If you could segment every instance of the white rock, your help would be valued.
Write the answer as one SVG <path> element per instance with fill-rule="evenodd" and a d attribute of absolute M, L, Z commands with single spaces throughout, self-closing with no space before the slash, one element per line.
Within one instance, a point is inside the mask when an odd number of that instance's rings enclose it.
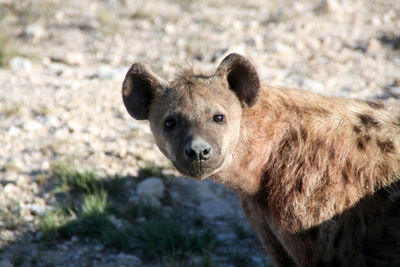
<path fill-rule="evenodd" d="M 85 57 L 82 53 L 74 52 L 68 52 L 65 57 L 65 61 L 67 64 L 74 65 L 84 65 L 86 62 Z"/>
<path fill-rule="evenodd" d="M 44 215 L 48 209 L 48 207 L 43 205 L 37 204 L 27 204 L 24 206 L 29 209 L 32 214 L 39 215 Z"/>
<path fill-rule="evenodd" d="M 97 76 L 102 79 L 108 79 L 123 80 L 124 76 L 125 78 L 126 73 L 129 68 L 128 67 L 112 68 L 111 66 L 107 65 L 103 66 L 101 66 L 98 71 Z"/>
<path fill-rule="evenodd" d="M 137 267 L 142 266 L 142 262 L 138 257 L 133 255 L 129 255 L 121 253 L 121 254 L 118 255 L 116 259 L 116 262 L 115 266 Z"/>
<path fill-rule="evenodd" d="M 46 33 L 43 27 L 39 25 L 34 25 L 34 24 L 32 25 L 28 25 L 25 29 L 23 35 L 28 38 L 31 38 L 37 40 L 44 38 L 46 35 Z"/>
<path fill-rule="evenodd" d="M 8 183 L 4 188 L 3 191 L 5 195 L 9 197 L 13 197 L 14 199 L 18 199 L 22 192 L 20 188 L 12 183 Z"/>
<path fill-rule="evenodd" d="M 9 64 L 12 70 L 17 71 L 23 71 L 28 72 L 32 71 L 32 65 L 30 60 L 26 58 L 17 56 L 18 57 L 14 57 L 10 60 Z"/>
<path fill-rule="evenodd" d="M 42 124 L 37 121 L 33 120 L 29 121 L 23 125 L 24 130 L 31 132 L 37 132 L 41 130 L 42 130 L 43 126 Z"/>
<path fill-rule="evenodd" d="M 21 133 L 21 129 L 12 125 L 12 126 L 9 127 L 7 131 L 8 135 L 12 136 L 16 136 L 20 134 Z"/>
<path fill-rule="evenodd" d="M 163 197 L 164 195 L 164 186 L 163 182 L 160 178 L 152 177 L 151 177 L 139 183 L 137 187 L 136 191 L 139 196 L 139 197 L 146 198 L 152 198 L 159 199 Z"/>
<path fill-rule="evenodd" d="M 48 116 L 46 122 L 46 124 L 50 127 L 52 127 L 57 128 L 61 126 L 61 123 L 59 119 L 55 116 Z"/>

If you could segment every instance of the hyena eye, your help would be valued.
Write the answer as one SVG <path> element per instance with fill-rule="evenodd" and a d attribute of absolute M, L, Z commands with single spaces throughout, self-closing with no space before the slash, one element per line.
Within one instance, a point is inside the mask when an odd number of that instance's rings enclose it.
<path fill-rule="evenodd" d="M 214 115 L 213 120 L 213 121 L 217 123 L 221 123 L 224 122 L 225 118 L 225 116 L 221 114 L 216 114 L 218 115 Z"/>
<path fill-rule="evenodd" d="M 170 118 L 168 120 L 167 118 L 164 122 L 164 128 L 167 130 L 172 130 L 176 125 L 176 121 L 174 119 Z"/>

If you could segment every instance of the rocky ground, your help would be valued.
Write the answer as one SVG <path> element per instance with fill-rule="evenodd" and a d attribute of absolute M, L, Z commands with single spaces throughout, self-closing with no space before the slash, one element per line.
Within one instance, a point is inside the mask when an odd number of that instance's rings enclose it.
<path fill-rule="evenodd" d="M 300 1 L 182 0 L 85 0 L 75 1 L 47 0 L 0 0 L 0 266 L 266 266 L 270 264 L 244 218 L 234 194 L 211 181 L 202 182 L 180 177 L 157 150 L 146 123 L 133 120 L 127 113 L 121 101 L 121 83 L 128 68 L 135 61 L 146 62 L 157 74 L 170 80 L 181 66 L 191 63 L 203 71 L 212 71 L 228 52 L 239 52 L 253 61 L 265 83 L 295 87 L 331 95 L 395 102 L 400 92 L 400 5 L 398 0 L 304 0 Z M 145 243 L 138 233 L 149 225 L 151 233 L 163 229 L 172 218 L 175 225 L 186 236 L 197 236 L 198 247 L 156 250 L 151 254 L 148 239 Z M 100 232 L 81 230 L 93 227 L 93 218 L 102 218 Z M 88 211 L 87 206 L 98 207 L 94 217 Z M 165 225 L 151 226 L 154 221 L 165 221 Z M 89 205 L 95 197 L 97 204 Z"/>

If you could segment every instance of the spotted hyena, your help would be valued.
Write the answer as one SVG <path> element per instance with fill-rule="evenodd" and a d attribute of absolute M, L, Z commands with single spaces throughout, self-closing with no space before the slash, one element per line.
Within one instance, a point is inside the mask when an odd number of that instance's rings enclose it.
<path fill-rule="evenodd" d="M 151 129 L 159 148 L 183 175 L 199 179 L 208 177 L 234 190 L 240 195 L 242 208 L 276 266 L 400 266 L 400 107 L 376 102 L 334 98 L 299 90 L 260 85 L 259 77 L 255 69 L 247 59 L 237 54 L 231 54 L 224 59 L 213 75 L 196 74 L 191 70 L 184 71 L 169 83 L 162 81 L 144 65 L 139 63 L 134 64 L 126 75 L 122 90 L 124 103 L 131 116 L 139 120 L 149 120 Z"/>

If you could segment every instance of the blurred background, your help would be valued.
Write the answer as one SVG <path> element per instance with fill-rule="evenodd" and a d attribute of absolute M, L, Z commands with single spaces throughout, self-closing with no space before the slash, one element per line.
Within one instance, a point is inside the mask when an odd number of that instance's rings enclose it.
<path fill-rule="evenodd" d="M 146 123 L 133 120 L 126 111 L 121 100 L 121 84 L 130 65 L 135 62 L 147 63 L 161 77 L 171 80 L 180 67 L 192 64 L 200 70 L 212 73 L 225 55 L 231 52 L 242 53 L 254 62 L 264 83 L 294 87 L 335 96 L 396 102 L 400 92 L 400 0 L 267 0 L 263 1 L 225 0 L 70 0 L 0 0 L 0 267 L 21 266 L 270 266 L 270 262 L 239 208 L 237 197 L 230 191 L 210 181 L 200 182 L 181 177 L 157 150 Z"/>

